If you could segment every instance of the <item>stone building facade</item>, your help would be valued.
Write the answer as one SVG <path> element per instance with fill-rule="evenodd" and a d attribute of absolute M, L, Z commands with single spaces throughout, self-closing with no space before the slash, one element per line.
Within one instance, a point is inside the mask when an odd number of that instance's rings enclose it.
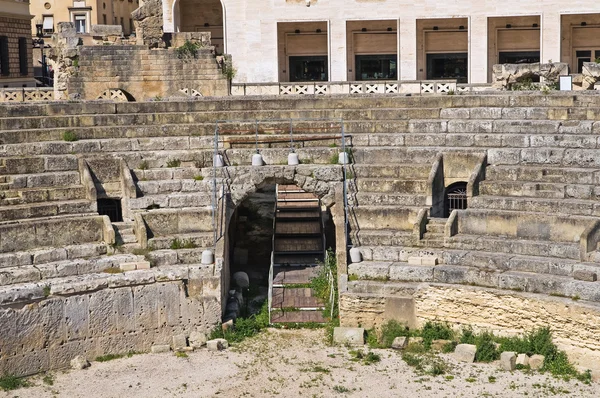
<path fill-rule="evenodd" d="M 430 0 L 409 3 L 386 0 L 284 0 L 273 1 L 219 0 L 163 0 L 164 32 L 209 31 L 222 52 L 230 53 L 239 71 L 236 82 L 396 80 L 453 79 L 466 83 L 490 83 L 492 78 L 492 65 L 500 63 L 521 63 L 559 61 L 569 63 L 572 73 L 580 73 L 584 63 L 600 57 L 600 15 L 595 1 L 587 0 L 570 3 L 536 0 L 525 2 L 513 0 L 486 3 L 467 1 L 449 3 Z"/>
<path fill-rule="evenodd" d="M 0 0 L 0 87 L 21 87 L 36 86 L 33 77 L 32 48 L 31 37 L 29 33 L 31 16 L 29 12 L 29 2 L 26 0 Z"/>
<path fill-rule="evenodd" d="M 139 7 L 139 0 L 33 0 L 31 4 L 31 12 L 34 17 L 31 26 L 32 35 L 36 36 L 36 23 L 42 23 L 45 37 L 50 37 L 56 30 L 58 22 L 74 22 L 78 33 L 90 33 L 92 25 L 121 25 L 124 35 L 128 35 L 135 32 L 133 21 L 131 13 Z"/>

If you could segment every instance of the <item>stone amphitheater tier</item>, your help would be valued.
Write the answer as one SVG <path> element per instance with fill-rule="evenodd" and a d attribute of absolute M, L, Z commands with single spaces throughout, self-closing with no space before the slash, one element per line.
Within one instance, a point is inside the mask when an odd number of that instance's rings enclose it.
<path fill-rule="evenodd" d="M 0 109 L 0 322 L 3 326 L 0 348 L 0 373 L 28 374 L 63 367 L 78 353 L 91 358 L 108 353 L 149 350 L 150 345 L 171 343 L 172 336 L 211 329 L 220 319 L 229 282 L 227 221 L 232 209 L 258 187 L 271 183 L 292 183 L 317 194 L 333 209 L 339 262 L 341 322 L 345 325 L 377 326 L 391 316 L 415 326 L 432 319 L 514 334 L 539 326 L 550 325 L 560 343 L 580 365 L 593 368 L 600 358 L 600 285 L 597 281 L 600 234 L 600 95 L 497 95 L 416 97 L 369 96 L 226 98 L 138 103 L 89 102 L 3 105 Z M 259 146 L 266 166 L 251 167 L 251 157 L 255 152 L 254 120 L 285 119 L 342 119 L 353 162 L 347 169 L 347 191 L 343 189 L 342 167 L 331 163 L 341 149 L 340 131 L 331 130 L 331 121 L 297 122 L 294 142 L 302 165 L 287 167 L 289 122 L 270 123 L 270 129 L 259 129 Z M 468 208 L 444 217 L 440 210 L 444 188 L 455 181 L 467 181 Z M 120 198 L 123 221 L 115 222 L 98 214 L 97 199 Z M 247 120 L 223 124 L 218 144 L 228 166 L 214 171 L 212 165 L 216 120 Z M 359 249 L 363 261 L 346 264 L 346 244 Z M 216 251 L 215 265 L 201 265 L 201 252 L 208 248 Z M 348 240 L 344 239 L 344 191 L 348 202 Z M 78 139 L 65 142 L 65 131 Z"/>

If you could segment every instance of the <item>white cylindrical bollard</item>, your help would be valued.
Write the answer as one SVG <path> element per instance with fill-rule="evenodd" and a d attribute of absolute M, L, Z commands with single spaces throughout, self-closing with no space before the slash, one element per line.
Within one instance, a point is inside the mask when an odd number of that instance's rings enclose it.
<path fill-rule="evenodd" d="M 362 261 L 362 256 L 360 250 L 357 248 L 354 247 L 350 249 L 350 257 L 351 263 L 358 263 Z"/>
<path fill-rule="evenodd" d="M 214 156 L 213 162 L 213 166 L 216 167 L 224 167 L 224 159 L 222 155 L 220 154 L 218 154 Z"/>
<path fill-rule="evenodd" d="M 347 153 L 345 152 L 341 152 L 339 153 L 338 162 L 340 164 L 348 164 L 349 162 L 349 157 Z"/>
<path fill-rule="evenodd" d="M 299 158 L 297 153 L 293 152 L 290 152 L 288 156 L 288 165 L 298 165 L 299 163 Z"/>
<path fill-rule="evenodd" d="M 264 164 L 263 161 L 262 155 L 260 153 L 256 153 L 252 155 L 252 166 L 261 166 Z"/>
<path fill-rule="evenodd" d="M 209 265 L 214 263 L 214 256 L 212 251 L 210 250 L 204 250 L 202 253 L 201 260 L 201 264 L 205 265 Z"/>

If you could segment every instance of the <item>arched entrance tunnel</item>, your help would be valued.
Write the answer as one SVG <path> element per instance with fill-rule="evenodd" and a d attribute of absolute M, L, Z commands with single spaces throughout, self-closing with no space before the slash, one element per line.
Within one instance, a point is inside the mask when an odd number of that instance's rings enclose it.
<path fill-rule="evenodd" d="M 308 192 L 293 184 L 276 184 L 272 183 L 262 187 L 251 193 L 236 207 L 230 219 L 227 231 L 229 244 L 227 248 L 230 261 L 230 286 L 223 321 L 228 321 L 260 312 L 268 298 L 270 286 L 272 286 L 272 302 L 273 322 L 310 322 L 322 320 L 318 300 L 314 297 L 308 286 L 311 280 L 317 273 L 325 258 L 325 250 L 336 250 L 335 229 L 330 210 L 314 193 Z"/>

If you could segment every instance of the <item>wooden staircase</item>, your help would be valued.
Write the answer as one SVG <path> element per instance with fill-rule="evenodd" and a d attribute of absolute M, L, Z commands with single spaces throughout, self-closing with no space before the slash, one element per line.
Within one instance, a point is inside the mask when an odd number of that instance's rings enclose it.
<path fill-rule="evenodd" d="M 322 323 L 326 322 L 323 316 L 323 302 L 315 296 L 309 285 L 312 278 L 318 275 L 324 256 L 325 245 L 321 215 L 320 201 L 314 194 L 306 192 L 294 185 L 278 185 L 276 189 L 276 205 L 275 210 L 272 260 L 270 314 L 272 323 L 304 323 L 313 322 Z"/>

